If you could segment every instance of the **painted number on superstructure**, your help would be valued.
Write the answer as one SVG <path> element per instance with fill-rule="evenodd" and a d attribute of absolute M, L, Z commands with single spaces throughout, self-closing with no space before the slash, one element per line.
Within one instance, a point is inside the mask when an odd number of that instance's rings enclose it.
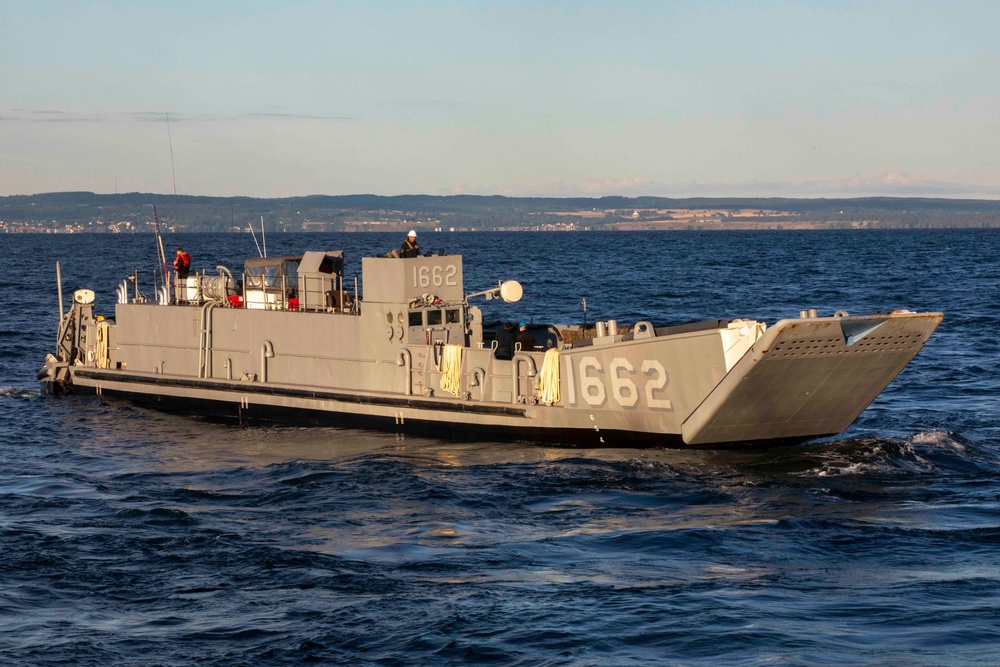
<path fill-rule="evenodd" d="M 441 266 L 440 265 L 432 267 L 425 266 L 413 268 L 413 286 L 423 288 L 430 287 L 457 286 L 457 278 L 458 269 L 456 265 L 449 265 Z"/>
<path fill-rule="evenodd" d="M 608 365 L 606 381 L 603 366 L 597 358 L 592 356 L 584 356 L 580 360 L 575 373 L 571 363 L 569 367 L 570 379 L 567 395 L 569 404 L 576 405 L 577 372 L 582 401 L 591 407 L 600 407 L 604 405 L 609 395 L 620 407 L 633 408 L 639 403 L 640 395 L 644 396 L 647 408 L 656 410 L 673 411 L 672 402 L 662 396 L 669 382 L 669 377 L 661 362 L 656 360 L 643 360 L 640 366 L 640 375 L 629 360 L 617 357 L 613 358 Z M 637 383 L 642 384 L 642 394 Z"/>

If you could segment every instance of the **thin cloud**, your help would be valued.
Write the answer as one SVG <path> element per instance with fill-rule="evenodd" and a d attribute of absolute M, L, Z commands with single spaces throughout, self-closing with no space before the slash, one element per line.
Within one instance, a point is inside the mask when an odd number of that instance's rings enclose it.
<path fill-rule="evenodd" d="M 146 111 L 144 112 L 133 112 L 126 115 L 144 122 L 166 122 L 168 113 L 170 122 L 184 123 L 197 122 L 226 122 L 250 119 L 251 120 L 272 120 L 287 121 L 312 120 L 341 122 L 348 121 L 353 121 L 357 119 L 346 116 L 328 116 L 309 114 L 304 114 L 273 112 L 251 112 L 239 114 L 214 115 L 208 114 L 191 115 L 173 112 L 160 112 Z"/>
<path fill-rule="evenodd" d="M 238 114 L 187 114 L 175 112 L 153 111 L 143 111 L 116 113 L 71 114 L 63 111 L 47 109 L 12 109 L 8 114 L 0 115 L 0 122 L 50 123 L 111 122 L 122 118 L 140 122 L 167 123 L 169 113 L 169 122 L 174 123 L 209 122 L 228 122 L 242 120 L 311 121 L 354 122 L 359 119 L 349 116 L 331 116 L 311 114 L 268 112 L 254 112 Z"/>
<path fill-rule="evenodd" d="M 140 112 L 128 112 L 123 115 L 128 118 L 143 122 L 166 122 L 169 114 L 169 120 L 172 122 L 183 122 L 191 119 L 183 114 L 160 111 L 142 111 Z"/>
<path fill-rule="evenodd" d="M 100 120 L 97 116 L 82 114 L 72 114 L 57 110 L 51 110 L 11 109 L 11 115 L 0 116 L 0 120 L 12 122 L 43 123 L 63 123 L 94 122 Z"/>
<path fill-rule="evenodd" d="M 759 180 L 739 182 L 708 182 L 690 181 L 670 183 L 643 179 L 590 179 L 573 182 L 555 181 L 528 184 L 520 183 L 496 189 L 499 193 L 512 196 L 592 197 L 599 196 L 734 197 L 860 197 L 867 196 L 1000 198 L 1000 186 L 959 183 L 917 179 L 897 170 L 875 174 L 858 174 L 847 178 L 786 181 L 776 180 L 767 181 Z"/>
<path fill-rule="evenodd" d="M 249 118 L 256 118 L 286 120 L 317 120 L 326 121 L 353 122 L 358 119 L 348 116 L 333 116 L 272 112 L 270 113 L 250 113 L 243 116 Z"/>
<path fill-rule="evenodd" d="M 796 181 L 760 181 L 725 184 L 686 183 L 678 187 L 694 194 L 748 196 L 782 196 L 805 197 L 846 196 L 927 196 L 960 197 L 979 196 L 994 197 L 1000 195 L 1000 187 L 996 186 L 919 179 L 899 171 L 888 171 L 875 174 L 857 174 L 850 177 L 834 179 L 816 179 Z"/>

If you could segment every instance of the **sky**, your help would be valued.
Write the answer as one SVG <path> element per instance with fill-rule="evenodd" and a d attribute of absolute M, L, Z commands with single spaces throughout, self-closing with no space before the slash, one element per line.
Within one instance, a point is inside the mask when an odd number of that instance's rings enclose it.
<path fill-rule="evenodd" d="M 170 193 L 219 196 L 283 197 L 317 194 L 470 194 L 520 196 L 914 196 L 1000 198 L 1000 2 L 931 1 L 879 2 L 643 2 L 475 2 L 183 0 L 148 2 L 0 0 L 0 196 L 62 191 Z"/>

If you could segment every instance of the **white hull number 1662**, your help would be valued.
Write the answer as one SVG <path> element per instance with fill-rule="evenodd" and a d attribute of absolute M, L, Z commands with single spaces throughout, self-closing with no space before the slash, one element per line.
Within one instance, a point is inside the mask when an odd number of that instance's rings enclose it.
<path fill-rule="evenodd" d="M 439 265 L 431 267 L 427 266 L 413 267 L 413 287 L 423 288 L 430 287 L 457 286 L 458 282 L 456 277 L 458 273 L 458 266 L 449 264 L 443 266 Z"/>
<path fill-rule="evenodd" d="M 669 380 L 668 374 L 659 360 L 642 360 L 638 374 L 632 363 L 627 359 L 616 357 L 610 360 L 606 374 L 598 358 L 591 356 L 581 357 L 579 364 L 574 368 L 572 363 L 568 365 L 567 403 L 572 406 L 577 405 L 577 383 L 582 401 L 588 405 L 596 408 L 604 405 L 609 395 L 622 408 L 634 408 L 640 401 L 640 384 L 647 408 L 669 411 L 673 410 L 671 401 L 662 397 Z"/>

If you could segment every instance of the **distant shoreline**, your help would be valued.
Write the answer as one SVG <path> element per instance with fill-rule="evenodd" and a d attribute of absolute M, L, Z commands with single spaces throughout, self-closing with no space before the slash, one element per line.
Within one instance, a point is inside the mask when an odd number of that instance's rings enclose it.
<path fill-rule="evenodd" d="M 0 233 L 128 233 L 153 231 L 153 209 L 155 205 L 162 228 L 170 232 L 236 232 L 260 227 L 262 217 L 269 232 L 404 232 L 412 228 L 422 232 L 589 231 L 732 231 L 767 230 L 1000 228 L 1000 200 L 871 197 L 842 199 L 605 197 L 597 198 L 519 198 L 496 196 L 367 195 L 323 196 L 266 199 L 132 193 L 117 195 L 74 192 L 0 197 Z"/>
<path fill-rule="evenodd" d="M 624 234 L 648 232 L 678 233 L 689 232 L 727 233 L 752 232 L 770 233 L 793 232 L 875 232 L 944 231 L 1000 230 L 1000 224 L 987 226 L 907 227 L 835 227 L 818 225 L 814 226 L 742 226 L 699 228 L 668 227 L 644 229 L 622 228 L 607 228 L 584 230 L 558 230 L 519 228 L 513 229 L 444 230 L 440 231 L 424 230 L 420 234 L 528 234 L 545 233 L 560 234 L 564 233 L 587 234 Z M 104 230 L 75 230 L 71 231 L 59 229 L 43 230 L 7 230 L 0 228 L 0 234 L 45 235 L 92 234 L 155 234 L 151 229 L 132 230 L 125 232 L 112 232 Z M 267 234 L 406 234 L 403 230 L 380 229 L 376 230 L 344 231 L 267 230 Z M 195 229 L 167 229 L 163 231 L 172 235 L 199 234 L 249 234 L 249 230 L 210 231 Z"/>

